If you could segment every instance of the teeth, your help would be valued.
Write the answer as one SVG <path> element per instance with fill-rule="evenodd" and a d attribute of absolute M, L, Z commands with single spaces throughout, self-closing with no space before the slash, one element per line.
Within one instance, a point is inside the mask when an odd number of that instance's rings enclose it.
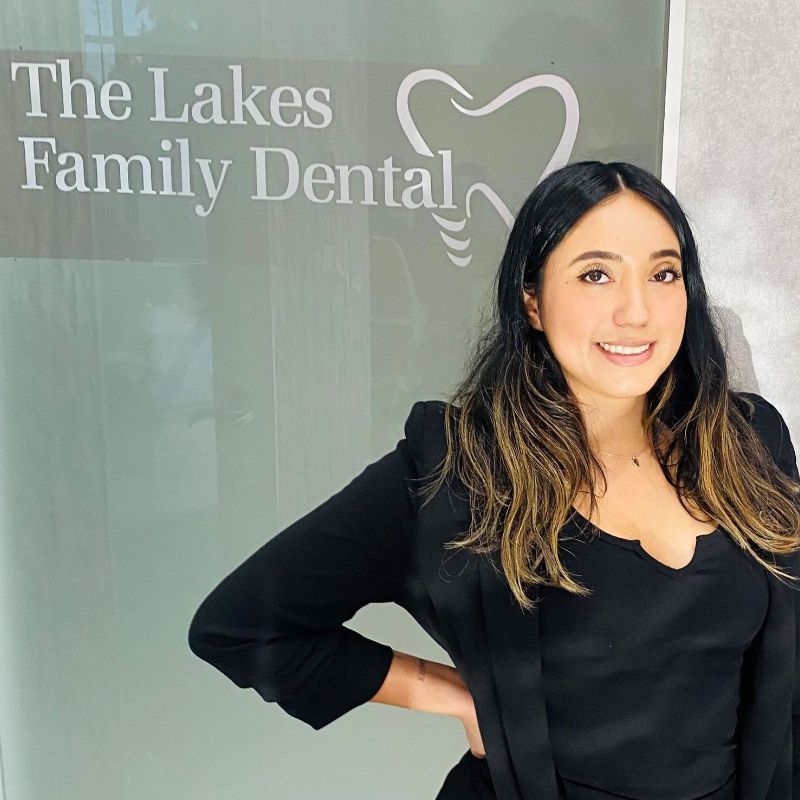
<path fill-rule="evenodd" d="M 647 350 L 650 345 L 645 345 L 638 347 L 627 347 L 615 345 L 610 345 L 600 341 L 599 346 L 610 352 L 621 354 L 634 354 L 641 353 Z"/>

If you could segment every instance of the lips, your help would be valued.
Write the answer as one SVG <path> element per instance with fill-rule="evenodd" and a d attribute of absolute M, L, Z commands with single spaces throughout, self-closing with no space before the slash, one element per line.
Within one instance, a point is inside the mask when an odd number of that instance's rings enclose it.
<path fill-rule="evenodd" d="M 654 347 L 655 342 L 651 342 L 649 347 L 641 353 L 627 354 L 614 353 L 606 350 L 597 343 L 594 344 L 597 351 L 601 354 L 609 361 L 615 364 L 625 366 L 634 366 L 646 362 L 651 357 Z"/>

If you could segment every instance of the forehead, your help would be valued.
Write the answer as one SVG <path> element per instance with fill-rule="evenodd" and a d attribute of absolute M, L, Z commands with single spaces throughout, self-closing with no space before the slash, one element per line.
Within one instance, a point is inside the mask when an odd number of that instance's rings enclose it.
<path fill-rule="evenodd" d="M 578 221 L 550 255 L 555 259 L 567 258 L 582 250 L 606 250 L 618 253 L 624 257 L 646 259 L 654 250 L 672 248 L 680 250 L 677 236 L 670 222 L 657 208 L 634 192 L 627 191 L 617 194 L 595 206 Z"/>

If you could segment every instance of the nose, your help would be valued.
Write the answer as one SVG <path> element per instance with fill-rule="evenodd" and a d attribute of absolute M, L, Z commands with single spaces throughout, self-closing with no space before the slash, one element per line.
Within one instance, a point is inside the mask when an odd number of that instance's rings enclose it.
<path fill-rule="evenodd" d="M 617 303 L 615 310 L 615 322 L 620 325 L 640 326 L 646 324 L 649 318 L 649 311 L 647 286 L 636 279 L 629 277 L 620 281 L 616 299 Z"/>

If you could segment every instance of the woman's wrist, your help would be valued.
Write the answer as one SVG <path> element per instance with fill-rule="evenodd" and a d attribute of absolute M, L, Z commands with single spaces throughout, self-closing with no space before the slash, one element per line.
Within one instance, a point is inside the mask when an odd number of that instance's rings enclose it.
<path fill-rule="evenodd" d="M 463 721 L 472 713 L 473 703 L 471 695 L 460 673 L 452 666 L 396 651 L 391 666 L 383 685 L 371 701 L 383 703 L 431 713 L 453 716 Z"/>
<path fill-rule="evenodd" d="M 428 708 L 431 712 L 455 717 L 462 720 L 470 713 L 473 701 L 470 693 L 460 673 L 452 666 L 437 662 L 416 658 L 417 664 L 417 679 L 416 686 L 418 693 L 418 705 Z"/>

